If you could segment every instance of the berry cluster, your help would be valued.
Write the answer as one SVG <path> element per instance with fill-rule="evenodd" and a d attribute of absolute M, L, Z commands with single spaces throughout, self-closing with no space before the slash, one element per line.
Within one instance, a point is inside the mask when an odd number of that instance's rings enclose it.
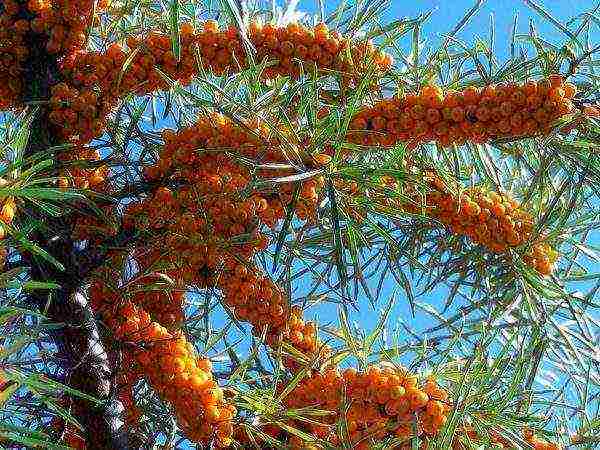
<path fill-rule="evenodd" d="M 85 31 L 91 20 L 94 7 L 94 0 L 5 0 L 0 7 L 0 110 L 12 108 L 18 106 L 23 86 L 24 63 L 35 47 L 39 51 L 41 46 L 52 56 L 59 59 L 80 49 L 86 44 L 86 35 Z"/>
<path fill-rule="evenodd" d="M 286 408 L 298 409 L 311 407 L 332 413 L 326 416 L 319 416 L 318 421 L 293 421 L 288 424 L 302 430 L 311 436 L 324 440 L 335 446 L 348 438 L 352 444 L 352 448 L 368 450 L 372 444 L 390 438 L 396 438 L 402 441 L 407 441 L 414 436 L 426 437 L 436 435 L 447 421 L 447 414 L 451 408 L 447 393 L 431 378 L 422 382 L 404 369 L 391 366 L 369 366 L 364 372 L 358 372 L 350 367 L 341 373 L 336 369 L 332 368 L 310 374 L 306 377 L 284 398 Z M 281 427 L 265 427 L 265 432 L 273 437 L 284 439 L 288 436 Z M 291 449 L 305 449 L 307 444 L 297 436 L 290 436 L 288 442 Z M 244 442 L 244 437 L 238 437 Z"/>
<path fill-rule="evenodd" d="M 86 143 L 101 136 L 104 130 L 106 123 L 104 118 L 109 114 L 111 105 L 99 103 L 99 94 L 92 88 L 85 87 L 77 88 L 70 86 L 66 83 L 62 82 L 52 86 L 50 102 L 51 111 L 49 115 L 50 121 L 57 126 L 63 139 L 70 139 L 79 142 Z"/>
<path fill-rule="evenodd" d="M 371 189 L 367 195 L 386 208 L 395 208 L 413 214 L 424 214 L 438 220 L 449 228 L 455 234 L 469 237 L 472 241 L 485 247 L 493 253 L 505 253 L 509 250 L 526 244 L 531 238 L 535 220 L 516 200 L 506 193 L 497 193 L 482 187 L 462 188 L 457 184 L 450 186 L 435 172 L 429 171 L 422 175 L 423 180 L 430 190 L 426 192 L 420 192 L 412 184 L 407 184 L 403 187 L 402 196 L 390 196 L 389 191 L 399 191 L 400 186 L 396 180 L 388 176 L 380 177 L 380 189 Z M 558 255 L 543 239 L 537 239 L 523 257 L 524 262 L 541 274 L 546 275 L 551 272 Z M 338 188 L 354 193 L 358 192 L 358 185 L 343 182 L 336 184 Z"/>
<path fill-rule="evenodd" d="M 554 75 L 538 82 L 530 81 L 521 85 L 509 84 L 489 85 L 483 88 L 470 87 L 460 92 L 443 92 L 438 86 L 425 86 L 417 95 L 413 94 L 386 99 L 362 110 L 354 116 L 350 124 L 349 141 L 360 144 L 390 146 L 400 142 L 408 142 L 412 145 L 434 141 L 442 146 L 461 145 L 468 141 L 480 143 L 503 137 L 514 137 L 549 133 L 555 120 L 573 111 L 574 107 L 571 101 L 576 93 L 575 85 L 564 82 L 561 76 Z"/>
<path fill-rule="evenodd" d="M 26 39 L 27 35 L 30 30 L 30 22 L 26 19 L 27 9 L 25 5 L 15 0 L 5 0 L 0 7 L 0 110 L 8 109 L 14 107 L 18 101 L 22 90 L 23 64 L 29 54 L 29 50 Z"/>
<path fill-rule="evenodd" d="M 63 75 L 70 87 L 70 99 L 54 95 L 52 121 L 67 135 L 79 134 L 81 142 L 85 142 L 98 134 L 104 123 L 106 116 L 117 100 L 132 92 L 142 95 L 169 87 L 161 72 L 185 85 L 190 83 L 201 63 L 218 76 L 229 70 L 237 72 L 246 68 L 246 55 L 239 30 L 232 26 L 221 32 L 217 22 L 210 20 L 203 23 L 200 32 L 195 32 L 191 24 L 185 23 L 180 26 L 180 54 L 178 60 L 172 49 L 171 36 L 152 31 L 146 38 L 131 38 L 127 40 L 128 53 L 118 44 L 111 45 L 106 52 L 71 52 L 62 64 Z M 302 66 L 307 70 L 313 67 L 321 71 L 338 71 L 347 82 L 355 80 L 373 64 L 380 73 L 388 70 L 392 63 L 391 57 L 375 49 L 371 42 L 352 43 L 335 32 L 329 32 L 325 24 L 319 24 L 312 29 L 296 24 L 280 27 L 253 22 L 250 27 L 249 38 L 256 48 L 259 59 L 277 60 L 276 64 L 265 69 L 263 76 L 268 79 L 280 75 L 298 77 Z M 84 112 L 80 110 L 79 103 L 87 104 Z M 133 58 L 125 68 L 125 63 L 133 52 Z M 67 101 L 81 99 L 72 105 Z"/>
<path fill-rule="evenodd" d="M 126 298 L 120 290 L 111 288 L 104 276 L 110 276 L 112 280 L 118 279 L 113 270 L 106 268 L 100 271 L 99 276 L 93 283 L 89 292 L 91 302 L 95 310 L 99 312 L 108 327 L 119 341 L 129 344 L 130 350 L 128 363 L 132 366 L 129 370 L 143 375 L 160 396 L 174 407 L 178 423 L 188 438 L 197 442 L 207 442 L 213 440 L 220 446 L 229 446 L 233 432 L 232 419 L 236 410 L 224 401 L 223 392 L 212 377 L 210 361 L 199 357 L 194 348 L 185 338 L 181 331 L 171 331 L 152 319 L 147 311 Z"/>
<path fill-rule="evenodd" d="M 124 70 L 123 65 L 128 55 L 117 43 L 109 47 L 106 53 L 92 52 L 75 55 L 64 63 L 65 74 L 76 83 L 97 84 L 105 94 L 112 97 L 121 97 L 127 93 L 133 92 L 142 95 L 168 87 L 168 83 L 159 73 L 158 69 L 181 84 L 189 84 L 196 73 L 200 64 L 217 75 L 223 75 L 227 70 L 237 72 L 246 68 L 246 55 L 239 30 L 232 26 L 220 32 L 218 22 L 208 20 L 202 24 L 200 31 L 196 32 L 190 23 L 180 25 L 180 54 L 178 60 L 172 49 L 171 36 L 153 31 L 144 38 L 128 38 L 127 45 L 129 52 L 136 52 L 129 66 Z M 277 60 L 275 64 L 266 69 L 262 76 L 268 79 L 277 76 L 299 76 L 299 69 L 302 63 L 322 71 L 339 71 L 343 75 L 358 78 L 372 63 L 380 73 L 388 70 L 392 64 L 391 57 L 375 49 L 371 42 L 353 43 L 336 32 L 330 32 L 325 24 L 320 24 L 311 29 L 295 23 L 280 27 L 253 22 L 249 28 L 249 40 L 256 48 L 259 59 Z"/>
<path fill-rule="evenodd" d="M 257 192 L 246 200 L 236 198 L 251 182 L 251 166 L 241 162 L 239 157 L 245 157 L 251 160 L 272 163 L 284 162 L 281 148 L 283 144 L 266 125 L 258 122 L 248 123 L 247 127 L 252 133 L 223 116 L 213 114 L 199 119 L 195 125 L 175 133 L 169 130 L 163 133 L 165 145 L 158 162 L 145 170 L 146 180 L 153 181 L 168 178 L 175 181 L 183 181 L 194 184 L 196 195 L 188 194 L 183 190 L 181 196 L 192 200 L 206 212 L 214 229 L 213 233 L 226 238 L 248 232 L 255 228 L 250 225 L 257 220 L 273 227 L 279 220 L 285 217 L 285 208 L 292 200 L 292 183 L 283 184 L 276 192 Z M 314 217 L 318 198 L 318 191 L 325 183 L 321 176 L 303 182 L 297 209 L 301 218 Z M 257 174 L 261 179 L 290 174 L 283 170 L 261 169 Z M 232 154 L 225 153 L 229 148 Z"/>
<path fill-rule="evenodd" d="M 300 310 L 290 307 L 279 290 L 270 279 L 259 274 L 250 260 L 256 252 L 265 248 L 268 241 L 256 231 L 259 223 L 266 223 L 272 226 L 285 215 L 282 202 L 291 202 L 291 186 L 263 196 L 258 192 L 247 192 L 251 182 L 250 170 L 222 150 L 235 147 L 244 157 L 257 159 L 261 156 L 277 161 L 277 142 L 269 136 L 267 128 L 252 124 L 257 136 L 244 132 L 222 116 L 214 115 L 200 119 L 194 126 L 175 133 L 168 130 L 163 133 L 165 145 L 158 162 L 146 169 L 145 176 L 148 181 L 183 186 L 176 189 L 161 186 L 145 199 L 127 206 L 124 225 L 148 235 L 149 246 L 137 249 L 136 260 L 143 261 L 146 266 L 161 267 L 161 271 L 181 285 L 214 286 L 222 290 L 226 302 L 240 319 L 248 321 L 258 334 L 266 328 L 268 343 L 274 346 L 284 340 L 309 358 L 317 351 L 316 325 L 302 321 Z M 305 209 L 314 208 L 317 198 L 316 187 L 324 185 L 322 180 L 307 180 L 302 187 L 300 197 Z M 133 296 L 134 303 L 152 314 L 148 301 L 147 288 L 141 288 L 141 292 Z M 297 364 L 293 357 L 286 357 L 285 363 L 289 368 Z M 152 283 L 152 279 L 141 279 L 137 282 L 141 287 Z M 168 320 L 164 315 L 154 317 L 164 326 Z M 268 171 L 261 169 L 261 175 L 265 176 Z M 213 277 L 218 269 L 220 273 L 218 278 Z M 320 346 L 324 354 L 327 347 Z M 175 308 L 181 313 L 178 303 Z M 250 236 L 240 240 L 243 235 Z"/>
<path fill-rule="evenodd" d="M 498 193 L 479 187 L 469 188 L 459 194 L 451 193 L 439 177 L 432 174 L 424 178 L 435 190 L 426 197 L 425 209 L 434 217 L 446 225 L 455 234 L 467 236 L 475 242 L 484 246 L 491 251 L 497 253 L 504 253 L 509 249 L 523 245 L 531 238 L 534 222 L 530 214 L 523 210 L 517 201 L 505 193 Z M 548 244 L 542 241 L 538 241 L 533 244 L 531 251 L 524 256 L 524 261 L 540 273 L 546 275 L 551 272 L 558 255 Z"/>
<path fill-rule="evenodd" d="M 240 320 L 250 323 L 257 334 L 266 329 L 266 343 L 275 348 L 282 341 L 286 342 L 307 357 L 311 357 L 319 353 L 319 356 L 326 356 L 329 349 L 318 341 L 316 323 L 303 321 L 301 308 L 291 307 L 281 291 L 270 278 L 263 275 L 252 265 L 247 262 L 241 263 L 230 257 L 226 264 L 226 269 L 219 278 L 218 285 L 223 293 L 225 303 L 234 310 L 236 317 Z M 291 357 L 285 357 L 284 362 L 289 368 L 293 369 L 298 367 L 296 360 Z"/>
<path fill-rule="evenodd" d="M 136 279 L 135 284 L 127 286 L 132 293 L 132 301 L 137 305 L 145 309 L 150 315 L 153 320 L 163 325 L 168 329 L 172 329 L 181 324 L 185 318 L 183 313 L 184 291 L 171 289 L 160 276 L 151 274 Z"/>
<path fill-rule="evenodd" d="M 264 75 L 269 78 L 279 75 L 290 75 L 296 78 L 300 76 L 302 68 L 309 71 L 313 68 L 320 70 L 331 70 L 339 72 L 345 80 L 356 82 L 361 74 L 368 72 L 369 65 L 373 65 L 375 72 L 382 73 L 386 71 L 394 64 L 391 56 L 376 49 L 371 42 L 361 42 L 355 45 L 335 31 L 330 31 L 326 25 L 322 23 L 317 25 L 311 29 L 299 24 L 293 23 L 279 28 L 269 24 L 263 25 L 258 22 L 253 22 L 249 28 L 249 39 L 256 48 L 258 60 L 271 59 L 277 59 L 279 63 L 266 69 Z M 219 50 L 214 54 L 218 61 L 226 51 L 230 35 L 235 31 L 230 29 L 219 34 L 215 23 L 212 28 L 207 30 L 205 25 L 205 33 L 201 40 L 202 47 L 209 49 L 214 46 L 214 42 L 220 43 Z"/>

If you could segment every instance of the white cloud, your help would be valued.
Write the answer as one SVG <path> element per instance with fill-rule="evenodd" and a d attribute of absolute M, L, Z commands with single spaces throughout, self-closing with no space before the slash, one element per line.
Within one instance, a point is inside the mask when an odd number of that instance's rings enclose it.
<path fill-rule="evenodd" d="M 288 0 L 286 6 L 275 6 L 274 10 L 275 14 L 275 20 L 277 25 L 282 26 L 289 24 L 289 23 L 300 22 L 305 19 L 308 15 L 307 13 L 298 9 L 299 0 Z"/>

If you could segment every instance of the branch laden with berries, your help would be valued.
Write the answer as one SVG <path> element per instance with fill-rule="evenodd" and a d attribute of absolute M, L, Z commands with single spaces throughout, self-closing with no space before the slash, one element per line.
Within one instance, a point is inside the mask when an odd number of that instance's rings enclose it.
<path fill-rule="evenodd" d="M 597 88 L 593 74 L 596 51 L 583 45 L 583 33 L 597 32 L 591 13 L 560 27 L 569 39 L 551 46 L 531 31 L 529 43 L 501 64 L 497 55 L 458 41 L 456 34 L 424 55 L 420 40 L 429 15 L 381 25 L 390 6 L 346 5 L 314 20 L 289 20 L 261 5 L 205 11 L 202 5 L 46 0 L 0 0 L 0 121 L 4 143 L 0 189 L 1 284 L 0 441 L 8 448 L 45 448 L 55 443 L 81 449 L 180 448 L 336 449 L 590 448 L 598 442 L 597 315 L 597 241 L 600 168 L 597 157 Z M 387 294 L 396 299 L 402 291 L 403 305 L 390 301 L 375 320 Z M 482 3 L 478 2 L 456 29 L 468 22 Z M 528 1 L 545 20 L 551 13 Z"/>

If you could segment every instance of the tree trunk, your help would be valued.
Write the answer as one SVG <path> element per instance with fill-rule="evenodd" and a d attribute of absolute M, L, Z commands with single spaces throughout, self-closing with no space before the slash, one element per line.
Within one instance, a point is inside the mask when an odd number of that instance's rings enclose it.
<path fill-rule="evenodd" d="M 128 438 L 123 419 L 123 404 L 118 400 L 108 356 L 100 336 L 98 325 L 84 294 L 83 283 L 90 270 L 79 267 L 78 250 L 71 238 L 72 218 L 66 217 L 57 218 L 43 217 L 43 229 L 37 231 L 29 238 L 65 266 L 64 271 L 42 258 L 29 254 L 23 255 L 23 259 L 31 268 L 30 272 L 32 280 L 57 282 L 60 286 L 59 290 L 39 291 L 30 297 L 50 321 L 65 324 L 62 328 L 53 331 L 53 338 L 57 346 L 59 358 L 66 373 L 68 382 L 71 387 L 97 399 L 100 403 L 73 397 L 75 417 L 85 428 L 87 450 L 105 449 L 124 450 L 129 449 Z M 56 57 L 47 53 L 43 40 L 38 38 L 32 38 L 28 45 L 30 53 L 25 66 L 25 84 L 24 101 L 49 101 L 51 88 L 60 78 Z M 34 118 L 30 128 L 30 137 L 24 152 L 25 159 L 61 143 L 49 125 L 47 106 L 42 105 Z"/>

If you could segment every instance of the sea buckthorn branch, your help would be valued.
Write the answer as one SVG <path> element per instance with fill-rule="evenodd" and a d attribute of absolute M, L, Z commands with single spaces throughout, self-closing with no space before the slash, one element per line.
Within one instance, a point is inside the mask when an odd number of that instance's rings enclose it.
<path fill-rule="evenodd" d="M 523 84 L 507 83 L 487 86 L 483 88 L 469 87 L 462 91 L 444 91 L 439 87 L 430 85 L 422 88 L 418 94 L 409 94 L 382 100 L 358 112 L 350 123 L 350 141 L 357 144 L 390 146 L 405 141 L 411 147 L 428 142 L 435 142 L 444 147 L 454 144 L 461 145 L 467 142 L 482 143 L 501 138 L 515 138 L 549 133 L 556 120 L 575 111 L 572 101 L 577 90 L 572 83 L 565 83 L 560 75 L 552 75 L 545 80 L 527 82 Z"/>
<path fill-rule="evenodd" d="M 409 439 L 414 436 L 428 437 L 436 435 L 447 421 L 447 415 L 451 408 L 447 394 L 432 378 L 420 383 L 417 377 L 403 369 L 391 366 L 383 367 L 372 365 L 362 373 L 350 368 L 340 373 L 335 367 L 301 380 L 300 384 L 283 400 L 287 408 L 299 408 L 311 406 L 337 413 L 321 420 L 319 424 L 297 422 L 295 426 L 305 430 L 308 434 L 327 441 L 333 445 L 339 445 L 344 442 L 358 449 L 370 449 L 372 442 L 381 442 L 387 439 L 396 438 L 400 441 L 406 441 L 406 448 L 410 448 Z M 292 437 L 288 440 L 293 449 L 302 449 L 304 444 L 300 439 Z M 337 426 L 340 421 L 344 421 L 346 426 L 342 430 Z M 400 445 L 393 448 L 405 448 Z"/>
<path fill-rule="evenodd" d="M 489 85 L 482 89 L 470 87 L 461 92 L 444 92 L 436 86 L 426 86 L 419 93 L 383 100 L 359 112 L 353 119 L 349 136 L 351 142 L 368 145 L 392 145 L 399 142 L 407 142 L 412 146 L 433 140 L 444 146 L 474 142 L 486 142 L 495 138 L 547 134 L 555 120 L 575 110 L 572 101 L 576 91 L 574 85 L 563 82 L 562 77 L 552 76 L 538 83 Z M 134 61 L 129 61 L 124 50 L 114 43 L 105 54 L 97 52 L 74 54 L 63 64 L 64 77 L 72 87 L 62 84 L 68 92 L 55 93 L 52 121 L 65 128 L 82 130 L 84 141 L 101 132 L 106 116 L 117 100 L 132 92 L 143 95 L 169 86 L 160 71 L 174 79 L 188 85 L 197 71 L 195 57 L 196 48 L 213 73 L 220 76 L 227 69 L 234 72 L 244 69 L 245 54 L 237 29 L 231 27 L 221 33 L 215 21 L 206 21 L 200 34 L 195 32 L 189 23 L 181 25 L 182 56 L 178 62 L 172 52 L 170 36 L 154 32 L 143 40 L 131 38 L 127 43 Z M 301 70 L 292 64 L 290 55 L 296 55 L 299 61 L 309 62 L 322 70 L 329 68 L 343 73 L 363 73 L 368 62 L 374 59 L 379 73 L 391 68 L 391 57 L 376 51 L 370 43 L 352 44 L 320 24 L 311 31 L 297 24 L 291 24 L 284 28 L 276 28 L 270 25 L 261 26 L 250 26 L 249 40 L 257 47 L 257 56 L 279 61 L 277 65 L 266 69 L 264 75 L 268 78 L 278 75 L 299 76 Z M 346 48 L 355 58 L 344 60 Z M 313 41 L 310 52 L 303 51 Z M 61 101 L 68 104 L 59 108 Z M 123 67 L 126 60 L 130 66 Z"/>
<path fill-rule="evenodd" d="M 248 269 L 236 262 L 233 256 L 222 251 L 225 244 L 238 234 L 255 230 L 257 225 L 252 225 L 268 207 L 267 200 L 257 195 L 245 200 L 238 196 L 250 180 L 249 171 L 221 153 L 213 152 L 199 153 L 192 151 L 195 147 L 203 147 L 192 139 L 213 136 L 213 131 L 207 122 L 196 127 L 196 133 L 183 132 L 178 137 L 171 132 L 165 132 L 166 147 L 165 154 L 170 159 L 161 159 L 156 166 L 157 174 L 151 167 L 147 172 L 151 180 L 156 175 L 183 179 L 189 183 L 174 191 L 160 186 L 143 201 L 129 204 L 125 218 L 125 227 L 145 233 L 158 233 L 162 242 L 168 242 L 166 253 L 163 245 L 138 249 L 136 257 L 143 265 L 162 266 L 162 271 L 177 282 L 205 286 L 215 286 L 214 273 L 221 267 L 227 267 L 228 279 L 244 286 L 241 291 L 247 294 L 246 302 L 254 302 L 264 312 L 276 311 L 275 317 L 282 319 L 289 313 L 292 320 L 290 326 L 282 320 L 276 325 L 285 324 L 285 329 L 269 329 L 269 341 L 273 344 L 286 333 L 290 335 L 291 340 L 301 350 L 312 351 L 316 344 L 314 324 L 304 324 L 297 312 L 290 312 L 281 295 L 265 277 L 262 282 L 264 289 L 259 292 L 253 288 L 261 282 L 250 265 L 252 276 L 248 276 Z M 138 292 L 116 313 L 108 307 L 121 301 L 113 294 L 112 301 L 106 301 L 110 297 L 103 285 L 96 285 L 90 293 L 95 309 L 100 312 L 117 338 L 142 342 L 149 337 L 144 335 L 139 340 L 135 333 L 142 333 L 133 324 L 150 320 L 150 314 L 142 308 L 148 301 L 147 296 Z M 205 427 L 201 434 L 192 426 L 177 396 L 168 392 L 162 395 L 179 410 L 178 421 L 187 437 L 196 441 L 205 441 L 214 435 Z M 265 239 L 258 235 L 253 241 L 234 246 L 235 254 L 246 260 L 266 244 Z M 267 314 L 246 316 L 243 308 L 237 311 L 258 328 L 268 325 Z M 174 141 L 178 138 L 189 147 L 188 153 L 180 152 L 181 163 L 172 161 L 169 152 L 177 150 Z M 171 313 L 165 315 L 159 307 L 154 313 L 155 319 L 172 325 Z M 137 359 L 145 376 L 152 368 L 148 358 L 141 360 Z M 227 443 L 226 428 L 216 433 L 218 440 Z M 151 383 L 159 393 L 164 386 L 161 381 L 150 379 Z M 111 321 L 113 317 L 125 317 L 127 321 L 120 325 Z M 152 350 L 159 354 L 166 350 L 152 342 Z M 135 283 L 146 284 L 153 278 L 142 277 Z M 256 155 L 256 146 L 246 149 L 247 154 Z M 238 136 L 243 144 L 251 137 L 247 135 Z M 227 296 L 236 307 L 237 298 Z M 213 116 L 212 120 L 224 120 Z M 306 192 L 312 198 L 313 191 Z M 203 136 L 202 130 L 210 133 Z M 134 333 L 133 337 L 128 335 L 129 331 Z"/>
<path fill-rule="evenodd" d="M 419 448 L 425 450 L 431 446 L 447 421 L 449 413 L 454 406 L 445 389 L 440 386 L 432 376 L 422 380 L 400 367 L 384 364 L 368 366 L 362 373 L 350 368 L 340 373 L 336 368 L 329 368 L 320 372 L 309 373 L 283 400 L 284 406 L 296 412 L 314 408 L 320 411 L 331 411 L 330 415 L 320 414 L 312 420 L 296 419 L 285 421 L 285 427 L 272 424 L 258 425 L 263 433 L 288 445 L 293 450 L 323 448 L 313 442 L 337 446 L 350 445 L 354 448 L 368 450 L 375 444 L 387 442 L 392 450 L 409 450 L 413 448 L 412 439 L 418 437 L 420 441 Z M 478 434 L 468 420 L 458 426 L 452 439 L 451 446 L 452 450 L 465 450 L 470 447 L 468 443 L 477 445 L 489 441 L 497 448 L 520 449 L 494 430 L 485 430 L 486 437 Z M 255 448 L 257 442 L 261 448 L 274 448 L 242 425 L 236 432 L 236 440 L 246 448 Z M 534 448 L 540 450 L 561 450 L 560 445 L 536 437 L 531 429 L 523 428 L 523 439 Z M 289 431 L 291 426 L 311 436 L 311 441 L 305 441 Z"/>
<path fill-rule="evenodd" d="M 101 134 L 106 122 L 106 117 L 119 100 L 131 93 L 143 95 L 159 90 L 166 90 L 170 86 L 162 74 L 185 85 L 189 84 L 198 71 L 198 54 L 203 65 L 218 77 L 227 71 L 238 72 L 247 68 L 247 58 L 238 28 L 232 26 L 220 32 L 217 22 L 210 20 L 203 23 L 201 31 L 195 32 L 191 24 L 185 23 L 180 26 L 181 51 L 179 61 L 173 54 L 170 35 L 152 31 L 145 39 L 130 37 L 127 42 L 128 54 L 117 44 L 111 45 L 106 52 L 73 52 L 62 64 L 64 82 L 54 87 L 51 103 L 53 110 L 50 118 L 64 136 L 78 135 L 78 141 L 84 143 Z M 269 79 L 281 75 L 299 77 L 302 65 L 313 66 L 319 70 L 340 73 L 346 84 L 358 79 L 373 63 L 380 74 L 391 67 L 392 61 L 390 56 L 380 52 L 369 42 L 353 43 L 321 24 L 311 29 L 297 24 L 291 24 L 286 27 L 276 27 L 268 24 L 263 26 L 255 22 L 250 27 L 249 38 L 255 49 L 258 58 L 277 62 L 264 70 L 263 77 Z"/>
<path fill-rule="evenodd" d="M 209 360 L 198 357 L 194 348 L 179 330 L 169 331 L 159 323 L 153 320 L 147 311 L 133 302 L 137 293 L 129 300 L 129 294 L 118 287 L 113 287 L 107 282 L 106 277 L 114 281 L 119 279 L 119 274 L 107 267 L 98 271 L 90 289 L 90 299 L 108 327 L 119 341 L 129 344 L 130 349 L 127 353 L 129 366 L 125 372 L 141 374 L 162 398 L 173 406 L 179 425 L 187 437 L 194 442 L 209 442 L 213 440 L 219 445 L 228 447 L 233 432 L 232 419 L 235 414 L 235 409 L 224 401 L 223 392 L 213 379 Z M 135 281 L 142 282 L 147 281 L 146 276 Z"/>
<path fill-rule="evenodd" d="M 174 56 L 170 35 L 152 31 L 146 38 L 128 38 L 129 55 L 117 44 L 111 45 L 106 53 L 94 52 L 74 54 L 62 65 L 68 78 L 80 86 L 99 86 L 104 94 L 114 98 L 122 97 L 132 92 L 141 95 L 168 88 L 168 84 L 160 74 L 159 70 L 184 85 L 189 84 L 197 72 L 196 49 L 205 67 L 219 77 L 227 71 L 238 72 L 247 68 L 246 54 L 238 29 L 232 26 L 220 32 L 218 23 L 210 19 L 202 24 L 202 30 L 195 32 L 191 23 L 183 23 L 180 27 L 181 50 L 179 60 Z M 311 65 L 321 71 L 327 70 L 336 71 L 355 80 L 365 72 L 372 62 L 381 74 L 392 66 L 392 60 L 390 56 L 380 52 L 369 42 L 351 42 L 323 24 L 310 28 L 294 23 L 281 28 L 268 24 L 263 26 L 256 22 L 250 25 L 248 37 L 255 48 L 258 59 L 273 60 L 275 65 L 269 66 L 262 75 L 265 79 L 273 78 L 278 75 L 299 77 L 301 64 Z M 134 53 L 134 59 L 124 68 L 127 57 Z"/>
<path fill-rule="evenodd" d="M 542 275 L 550 274 L 559 254 L 541 236 L 533 240 L 534 218 L 513 198 L 507 193 L 492 191 L 486 188 L 477 186 L 465 189 L 451 180 L 445 181 L 434 171 L 427 171 L 421 175 L 427 191 L 419 191 L 408 182 L 404 187 L 401 197 L 392 197 L 384 191 L 371 190 L 368 196 L 384 207 L 397 209 L 413 214 L 422 213 L 436 219 L 447 227 L 452 233 L 467 237 L 475 243 L 483 246 L 493 253 L 500 254 L 525 245 L 530 241 L 530 245 L 523 257 L 524 262 Z M 383 188 L 399 192 L 399 183 L 391 177 L 385 176 L 380 179 Z M 347 183 L 338 183 L 338 186 L 348 189 Z"/>

